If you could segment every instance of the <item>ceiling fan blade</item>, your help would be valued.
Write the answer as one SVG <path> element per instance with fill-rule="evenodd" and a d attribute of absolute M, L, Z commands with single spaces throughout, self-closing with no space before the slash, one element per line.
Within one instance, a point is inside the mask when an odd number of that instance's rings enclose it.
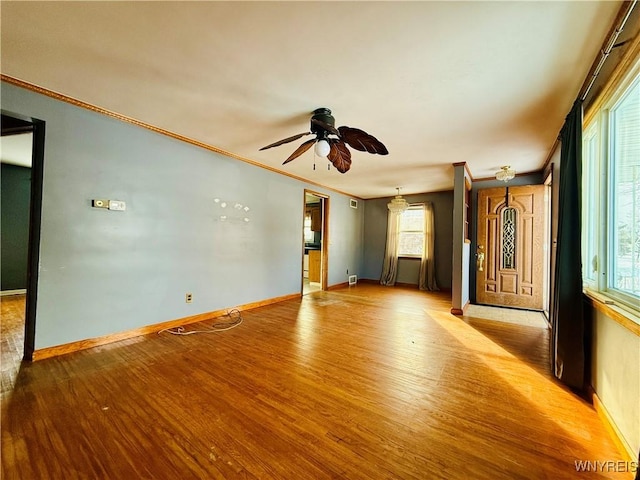
<path fill-rule="evenodd" d="M 310 148 L 316 141 L 315 137 L 314 139 L 308 140 L 306 141 L 297 148 L 283 163 L 283 165 L 288 163 L 290 162 L 301 155 L 305 152 L 310 149 Z"/>
<path fill-rule="evenodd" d="M 328 155 L 328 159 L 340 173 L 346 173 L 350 169 L 351 163 L 351 154 L 344 142 L 339 139 L 334 139 L 332 138 L 328 140 L 330 144 L 330 151 Z"/>
<path fill-rule="evenodd" d="M 312 117 L 311 122 L 312 123 L 318 126 L 328 132 L 340 136 L 339 132 L 334 126 L 320 120 L 313 118 Z"/>
<path fill-rule="evenodd" d="M 304 136 L 311 134 L 311 132 L 307 132 L 299 134 L 284 139 L 271 144 L 261 148 L 258 150 L 260 151 L 264 150 L 281 145 L 287 143 L 294 141 Z"/>
<path fill-rule="evenodd" d="M 388 150 L 381 142 L 371 135 L 359 129 L 345 126 L 342 126 L 338 128 L 341 137 L 348 145 L 357 150 L 374 154 L 387 155 Z"/>

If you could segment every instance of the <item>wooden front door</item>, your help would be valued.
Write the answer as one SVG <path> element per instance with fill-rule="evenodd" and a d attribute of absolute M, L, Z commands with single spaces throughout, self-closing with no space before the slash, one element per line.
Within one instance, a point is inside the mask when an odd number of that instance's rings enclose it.
<path fill-rule="evenodd" d="M 502 188 L 493 188 L 478 190 L 478 227 L 476 261 L 476 303 L 539 310 L 543 309 L 543 249 L 544 227 L 544 185 L 531 185 Z"/>

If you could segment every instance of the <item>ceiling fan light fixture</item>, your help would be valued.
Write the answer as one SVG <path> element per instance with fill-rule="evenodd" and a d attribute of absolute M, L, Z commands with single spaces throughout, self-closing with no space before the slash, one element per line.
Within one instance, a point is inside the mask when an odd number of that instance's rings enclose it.
<path fill-rule="evenodd" d="M 335 120 L 329 108 L 319 108 L 314 111 L 310 123 L 310 131 L 297 134 L 270 144 L 259 149 L 261 151 L 295 141 L 307 135 L 315 134 L 315 138 L 303 142 L 283 163 L 283 166 L 299 157 L 314 146 L 315 155 L 326 159 L 335 167 L 337 171 L 343 174 L 349 171 L 352 162 L 350 150 L 347 146 L 359 151 L 381 155 L 388 155 L 388 150 L 378 139 L 362 130 L 346 126 L 335 127 Z"/>
<path fill-rule="evenodd" d="M 330 151 L 330 145 L 326 140 L 322 139 L 317 141 L 314 148 L 316 155 L 323 158 L 327 157 Z"/>
<path fill-rule="evenodd" d="M 502 166 L 500 170 L 495 174 L 497 180 L 507 182 L 515 177 L 516 172 L 511 167 L 507 165 L 508 166 Z"/>
<path fill-rule="evenodd" d="M 398 193 L 387 205 L 389 212 L 400 214 L 409 208 L 409 204 L 400 194 L 400 189 L 398 186 L 396 189 Z"/>

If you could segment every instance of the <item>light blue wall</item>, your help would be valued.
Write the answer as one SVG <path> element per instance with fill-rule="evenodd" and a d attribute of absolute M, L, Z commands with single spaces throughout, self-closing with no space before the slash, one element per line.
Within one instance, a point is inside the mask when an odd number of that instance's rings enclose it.
<path fill-rule="evenodd" d="M 465 208 L 466 186 L 467 181 L 471 181 L 470 177 L 466 169 L 466 164 L 454 164 L 454 193 L 452 223 L 453 223 L 452 232 L 453 253 L 452 257 L 452 311 L 462 311 L 469 301 L 469 262 L 468 245 L 465 241 Z"/>
<path fill-rule="evenodd" d="M 314 187 L 300 181 L 187 144 L 159 134 L 3 82 L 1 94 L 3 110 L 37 118 L 46 122 L 42 227 L 35 349 L 92 338 L 193 315 L 297 293 L 301 290 L 304 189 L 309 188 L 330 196 L 329 285 L 346 281 L 346 268 L 358 276 L 362 260 L 363 210 L 349 208 L 349 197 Z M 91 208 L 91 199 L 125 200 L 128 209 L 122 212 Z M 227 200 L 227 221 L 221 221 L 222 208 L 213 199 Z M 231 208 L 235 202 L 250 207 L 249 213 Z M 195 296 L 192 304 L 184 303 L 187 291 Z"/>
<path fill-rule="evenodd" d="M 622 442 L 632 459 L 640 452 L 640 382 L 640 336 L 624 326 L 606 314 L 590 306 L 586 306 L 588 316 L 592 318 L 591 384 L 599 399 L 622 436 Z"/>
<path fill-rule="evenodd" d="M 350 197 L 338 195 L 332 195 L 330 201 L 329 246 L 329 286 L 348 282 L 348 275 L 356 275 L 361 279 L 364 250 L 363 244 L 364 232 L 365 202 L 357 199 L 357 208 L 350 208 Z"/>

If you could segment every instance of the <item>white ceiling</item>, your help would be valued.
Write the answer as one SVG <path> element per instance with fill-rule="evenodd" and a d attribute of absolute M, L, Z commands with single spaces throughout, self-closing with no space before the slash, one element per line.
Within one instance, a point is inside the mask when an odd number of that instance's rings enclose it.
<path fill-rule="evenodd" d="M 361 198 L 392 196 L 399 185 L 405 194 L 453 188 L 453 163 L 466 161 L 474 178 L 490 177 L 503 165 L 510 165 L 518 172 L 537 171 L 543 166 L 565 118 L 620 7 L 619 1 L 487 2 L 234 2 L 2 2 L 2 73 L 188 137 L 258 163 Z M 328 169 L 323 159 L 314 171 L 312 150 L 284 167 L 282 163 L 304 139 L 261 152 L 257 149 L 282 138 L 308 131 L 311 112 L 317 107 L 331 108 L 337 124 L 361 128 L 381 140 L 391 153 L 385 157 L 352 150 L 353 166 L 345 175 Z"/>

